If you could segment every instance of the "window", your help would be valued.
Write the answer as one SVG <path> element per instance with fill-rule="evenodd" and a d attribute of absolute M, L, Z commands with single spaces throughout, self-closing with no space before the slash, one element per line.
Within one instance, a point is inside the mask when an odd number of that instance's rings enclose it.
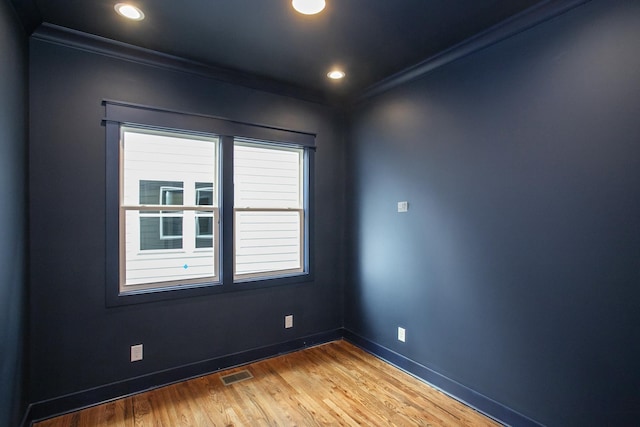
<path fill-rule="evenodd" d="M 121 263 L 120 292 L 126 292 L 158 288 L 217 280 L 218 265 L 216 251 L 217 247 L 214 223 L 218 215 L 216 189 L 218 137 L 206 136 L 123 126 L 121 130 L 121 198 L 120 207 Z"/>
<path fill-rule="evenodd" d="M 236 140 L 234 148 L 234 232 L 234 270 L 236 279 L 263 277 L 303 272 L 304 267 L 303 253 L 304 249 L 303 163 L 303 149 L 270 145 L 240 140 Z"/>
<path fill-rule="evenodd" d="M 313 197 L 312 185 L 315 136 L 311 134 L 224 120 L 212 117 L 164 110 L 105 100 L 106 111 L 107 157 L 107 304 L 117 305 L 204 294 L 303 282 L 313 280 L 313 229 L 312 225 Z"/>

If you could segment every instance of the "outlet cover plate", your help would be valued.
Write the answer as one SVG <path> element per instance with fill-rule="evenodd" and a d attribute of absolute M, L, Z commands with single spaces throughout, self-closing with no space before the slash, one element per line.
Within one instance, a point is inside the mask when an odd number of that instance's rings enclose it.
<path fill-rule="evenodd" d="M 402 342 L 405 342 L 406 337 L 406 333 L 405 328 L 401 327 L 398 327 L 398 340 Z"/>
<path fill-rule="evenodd" d="M 143 347 L 142 343 L 137 345 L 132 345 L 131 348 L 131 362 L 140 361 L 143 359 Z"/>
<path fill-rule="evenodd" d="M 293 315 L 286 315 L 285 318 L 284 327 L 287 328 L 292 328 L 293 326 Z"/>

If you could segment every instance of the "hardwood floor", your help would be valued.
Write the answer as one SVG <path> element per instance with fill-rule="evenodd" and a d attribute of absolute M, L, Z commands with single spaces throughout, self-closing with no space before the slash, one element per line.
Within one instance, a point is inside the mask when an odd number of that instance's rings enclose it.
<path fill-rule="evenodd" d="M 220 426 L 323 426 L 327 425 L 356 426 L 494 426 L 500 425 L 407 374 L 344 341 L 334 342 L 168 386 L 41 422 L 33 425 L 37 427 L 68 427 Z M 223 385 L 220 376 L 245 370 L 252 374 L 253 378 L 227 386 Z"/>

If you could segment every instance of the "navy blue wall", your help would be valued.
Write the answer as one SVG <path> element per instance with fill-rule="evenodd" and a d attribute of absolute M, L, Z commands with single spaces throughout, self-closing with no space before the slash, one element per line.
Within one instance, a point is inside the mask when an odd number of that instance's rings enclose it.
<path fill-rule="evenodd" d="M 398 353 L 548 426 L 636 425 L 640 412 L 640 101 L 640 1 L 594 0 L 565 14 L 359 104 L 354 116 L 348 165 L 353 177 L 351 192 L 352 281 L 345 293 L 345 327 L 362 337 Z M 406 344 L 396 340 L 397 326 L 406 327 Z M 395 212 L 397 201 L 409 201 L 408 213 Z"/>
<path fill-rule="evenodd" d="M 566 14 L 364 102 L 354 110 L 348 143 L 350 156 L 345 166 L 342 115 L 321 105 L 35 39 L 31 41 L 30 260 L 31 403 L 205 360 L 292 340 L 341 327 L 344 300 L 344 326 L 362 338 L 388 348 L 526 416 L 550 426 L 634 425 L 640 406 L 640 222 L 640 3 L 634 0 L 594 0 Z M 318 133 L 316 164 L 316 274 L 314 283 L 113 308 L 105 307 L 105 178 L 103 98 L 213 115 Z M 0 5 L 0 53 L 16 54 L 17 61 L 0 63 L 0 134 L 2 138 L 0 178 L 9 184 L 11 207 L 0 211 L 8 238 L 0 239 L 0 264 L 9 278 L 0 282 L 2 419 L 15 419 L 21 408 L 24 311 L 23 226 L 24 162 L 24 54 L 14 17 Z M 145 344 L 145 361 L 129 363 L 129 345 Z M 344 284 L 343 235 L 350 244 L 350 281 Z M 283 315 L 295 313 L 295 329 L 282 329 Z M 407 343 L 396 341 L 397 326 L 407 328 Z M 409 200 L 409 213 L 396 213 L 396 202 Z M 347 199 L 352 220 L 343 219 Z"/>
<path fill-rule="evenodd" d="M 0 180 L 2 184 L 2 201 L 0 205 L 0 306 L 0 425 L 5 426 L 17 425 L 25 409 L 24 381 L 26 368 L 25 359 L 26 349 L 25 345 L 27 294 L 26 275 L 26 241 L 27 116 L 27 38 L 9 2 L 2 0 L 0 6 Z"/>
<path fill-rule="evenodd" d="M 338 297 L 344 283 L 342 240 L 344 145 L 337 117 L 331 109 L 321 105 L 233 85 L 205 77 L 142 64 L 65 46 L 31 37 L 31 148 L 30 152 L 31 252 L 31 289 L 32 401 L 37 402 L 167 369 L 288 341 L 341 328 L 342 308 Z M 315 244 L 315 281 L 302 284 L 112 308 L 105 307 L 105 130 L 100 121 L 104 118 L 103 98 L 222 117 L 237 120 L 317 133 Z M 129 363 L 130 345 L 144 343 L 144 361 Z M 295 328 L 285 331 L 283 325 L 285 314 L 294 314 Z"/>

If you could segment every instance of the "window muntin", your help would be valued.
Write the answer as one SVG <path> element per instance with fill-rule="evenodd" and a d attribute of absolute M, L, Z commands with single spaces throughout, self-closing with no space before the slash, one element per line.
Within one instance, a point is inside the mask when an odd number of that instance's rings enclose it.
<path fill-rule="evenodd" d="M 301 148 L 236 139 L 234 149 L 234 279 L 239 280 L 272 277 L 300 273 L 305 271 L 304 252 L 304 222 L 305 218 L 304 199 L 304 150 Z"/>
<path fill-rule="evenodd" d="M 173 287 L 218 280 L 218 172 L 218 138 L 199 135 L 122 126 L 121 131 L 121 142 L 120 231 L 121 237 L 120 254 L 120 293 Z"/>

